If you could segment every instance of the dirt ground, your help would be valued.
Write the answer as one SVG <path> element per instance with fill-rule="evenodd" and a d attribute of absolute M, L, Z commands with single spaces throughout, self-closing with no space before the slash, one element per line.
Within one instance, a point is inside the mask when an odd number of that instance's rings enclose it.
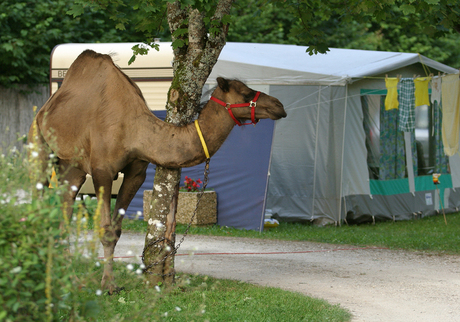
<path fill-rule="evenodd" d="M 189 235 L 179 249 L 176 259 L 176 267 L 178 271 L 206 275 L 243 281 L 259 285 L 276 287 L 323 299 L 347 309 L 353 314 L 352 322 L 407 322 L 460 321 L 460 256 L 435 255 L 417 252 L 397 251 L 379 248 L 366 248 L 305 242 L 289 242 L 226 237 L 213 237 Z M 140 262 L 145 236 L 138 234 L 124 233 L 116 249 L 116 256 L 125 261 Z"/>

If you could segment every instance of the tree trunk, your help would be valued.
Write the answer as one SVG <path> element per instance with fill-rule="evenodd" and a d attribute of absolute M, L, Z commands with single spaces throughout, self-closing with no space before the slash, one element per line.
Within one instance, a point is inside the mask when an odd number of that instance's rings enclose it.
<path fill-rule="evenodd" d="M 229 13 L 233 0 L 220 0 L 211 21 L 218 22 L 219 32 L 209 32 L 204 22 L 205 13 L 189 7 L 182 7 L 179 1 L 168 4 L 168 21 L 173 38 L 173 44 L 177 40 L 182 41 L 184 45 L 175 49 L 173 63 L 174 77 L 168 96 L 166 122 L 181 126 L 190 123 L 193 117 L 198 111 L 203 86 L 216 62 L 224 45 L 228 27 L 221 23 L 223 17 Z M 176 223 L 175 219 L 180 181 L 181 169 L 169 169 L 157 166 L 154 185 L 147 232 L 144 249 L 143 262 L 146 267 L 144 271 L 151 285 L 156 285 L 160 282 L 170 285 L 174 280 L 174 261 L 175 229 Z M 188 34 L 175 35 L 175 30 L 188 28 Z"/>

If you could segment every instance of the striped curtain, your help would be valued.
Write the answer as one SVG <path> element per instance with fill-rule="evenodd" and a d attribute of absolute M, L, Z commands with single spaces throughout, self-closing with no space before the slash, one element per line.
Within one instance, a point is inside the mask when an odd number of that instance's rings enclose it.
<path fill-rule="evenodd" d="M 380 150 L 379 173 L 379 179 L 382 180 L 398 179 L 406 177 L 405 154 L 404 133 L 398 130 L 398 109 L 385 111 L 385 96 L 381 96 L 380 113 Z"/>
<path fill-rule="evenodd" d="M 437 100 L 432 103 L 433 113 L 434 138 L 436 161 L 434 168 L 434 172 L 437 173 L 448 174 L 448 157 L 445 155 L 442 140 L 442 113 L 441 104 L 438 104 Z"/>

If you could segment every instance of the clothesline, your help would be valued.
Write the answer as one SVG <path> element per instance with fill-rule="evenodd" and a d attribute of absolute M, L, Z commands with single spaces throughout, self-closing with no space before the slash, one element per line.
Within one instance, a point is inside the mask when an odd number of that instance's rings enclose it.
<path fill-rule="evenodd" d="M 291 110 L 311 107 L 317 105 L 317 103 L 310 104 L 298 106 L 299 103 L 313 96 L 318 94 L 322 90 L 324 90 L 335 85 L 333 84 L 329 85 L 321 85 L 319 89 L 306 96 L 303 97 L 295 101 L 284 107 Z M 387 78 L 385 77 L 364 76 L 358 79 L 379 79 L 384 80 Z M 345 99 L 345 97 L 339 98 L 328 100 L 323 102 L 327 103 Z M 444 74 L 440 76 L 433 76 L 432 78 L 442 77 L 443 78 L 450 75 L 455 75 L 460 76 L 459 74 Z M 354 95 L 346 96 L 349 98 L 357 97 L 358 96 L 362 96 L 362 94 L 356 94 Z M 375 89 L 374 92 L 379 94 L 383 89 Z M 373 93 L 371 90 L 366 93 L 367 96 Z M 454 82 L 452 81 L 446 80 L 444 83 Z M 295 108 L 291 108 L 289 107 L 295 106 Z M 397 84 L 395 86 L 397 89 Z"/>
<path fill-rule="evenodd" d="M 447 74 L 449 75 L 408 78 L 391 78 L 387 77 L 378 79 L 385 79 L 387 92 L 385 102 L 385 110 L 398 109 L 399 125 L 400 130 L 406 132 L 414 131 L 415 125 L 415 107 L 424 105 L 437 104 L 437 108 L 441 108 L 441 100 L 443 105 L 442 110 L 443 114 L 442 127 L 442 136 L 446 155 L 451 156 L 459 151 L 460 119 L 460 100 L 459 96 L 460 86 L 460 81 L 459 74 Z M 300 106 L 297 104 L 315 95 L 331 86 L 331 84 L 326 86 L 320 86 L 318 90 L 286 106 L 286 110 L 293 110 L 317 106 L 319 102 Z M 363 96 L 360 94 L 348 96 L 322 101 L 320 103 L 327 103 L 351 98 L 355 96 Z M 429 93 L 429 85 L 431 85 L 431 101 Z M 380 89 L 375 89 L 376 94 L 382 91 Z M 372 94 L 372 91 L 365 94 Z"/>

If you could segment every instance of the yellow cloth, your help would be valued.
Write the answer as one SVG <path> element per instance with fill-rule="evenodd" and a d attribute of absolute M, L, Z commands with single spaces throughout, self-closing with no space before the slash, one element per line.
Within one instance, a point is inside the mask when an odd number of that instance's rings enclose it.
<path fill-rule="evenodd" d="M 447 156 L 453 156 L 458 151 L 459 147 L 460 107 L 460 82 L 458 73 L 451 75 L 443 76 L 441 85 L 442 93 L 442 139 L 444 147 L 444 151 Z"/>
<path fill-rule="evenodd" d="M 428 86 L 431 79 L 431 77 L 419 77 L 414 80 L 415 92 L 415 107 L 416 107 L 424 105 L 430 105 L 428 89 Z"/>
<path fill-rule="evenodd" d="M 385 83 L 387 90 L 387 94 L 385 100 L 385 110 L 397 109 L 399 105 L 398 98 L 397 87 L 399 80 L 398 78 L 387 78 L 385 79 Z"/>

